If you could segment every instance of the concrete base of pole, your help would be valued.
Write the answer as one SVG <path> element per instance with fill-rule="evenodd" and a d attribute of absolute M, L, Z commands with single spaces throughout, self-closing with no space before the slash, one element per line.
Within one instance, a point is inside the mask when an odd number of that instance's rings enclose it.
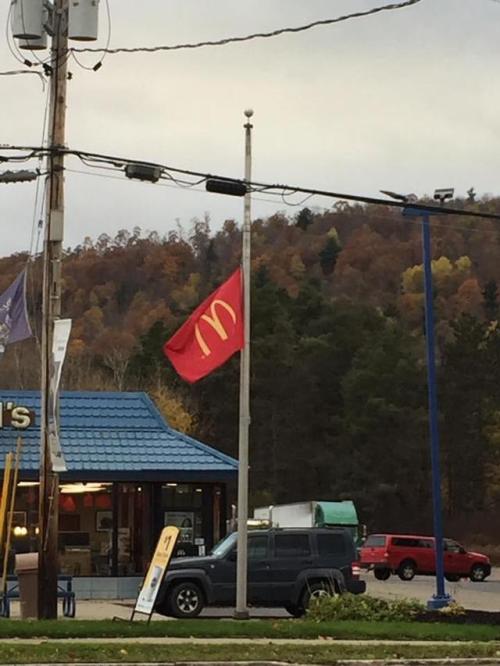
<path fill-rule="evenodd" d="M 448 606 L 454 602 L 454 600 L 449 594 L 445 594 L 441 596 L 435 595 L 427 601 L 427 610 L 439 610 Z"/>
<path fill-rule="evenodd" d="M 241 611 L 235 610 L 233 615 L 233 619 L 238 620 L 246 620 L 250 619 L 250 615 L 248 610 Z"/>

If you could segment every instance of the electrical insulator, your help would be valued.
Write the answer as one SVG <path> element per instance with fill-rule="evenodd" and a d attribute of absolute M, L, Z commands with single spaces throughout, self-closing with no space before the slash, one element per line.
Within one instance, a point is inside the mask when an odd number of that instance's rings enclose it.
<path fill-rule="evenodd" d="M 98 22 L 99 0 L 69 0 L 68 13 L 68 38 L 80 41 L 96 41 L 98 33 Z"/>
<path fill-rule="evenodd" d="M 44 33 L 43 25 L 44 5 L 43 0 L 11 0 L 11 21 L 12 33 L 15 38 L 26 40 L 40 39 Z"/>

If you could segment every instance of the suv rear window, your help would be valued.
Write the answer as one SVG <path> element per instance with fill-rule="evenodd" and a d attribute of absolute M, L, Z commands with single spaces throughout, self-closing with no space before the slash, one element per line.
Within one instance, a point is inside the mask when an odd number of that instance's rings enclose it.
<path fill-rule="evenodd" d="M 370 535 L 366 540 L 363 545 L 365 547 L 384 547 L 386 542 L 386 537 L 384 536 L 374 535 Z"/>
<path fill-rule="evenodd" d="M 289 558 L 310 556 L 311 552 L 308 534 L 283 534 L 275 536 L 275 557 Z"/>
<path fill-rule="evenodd" d="M 321 556 L 338 555 L 346 553 L 346 540 L 343 534 L 331 533 L 333 534 L 317 534 L 317 542 L 318 554 Z"/>

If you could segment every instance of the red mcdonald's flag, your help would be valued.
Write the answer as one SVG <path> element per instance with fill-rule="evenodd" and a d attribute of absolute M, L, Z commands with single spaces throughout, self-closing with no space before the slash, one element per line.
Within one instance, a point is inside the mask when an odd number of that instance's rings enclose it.
<path fill-rule="evenodd" d="M 244 344 L 243 308 L 242 295 L 242 279 L 241 268 L 237 270 L 199 306 L 181 327 L 164 345 L 163 350 L 180 376 L 189 382 L 193 383 L 207 375 L 227 361 L 235 352 L 241 350 Z"/>

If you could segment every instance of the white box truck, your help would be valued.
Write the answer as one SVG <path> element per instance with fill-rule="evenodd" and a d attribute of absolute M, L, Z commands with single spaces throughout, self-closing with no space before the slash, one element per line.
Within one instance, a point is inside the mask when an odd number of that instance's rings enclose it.
<path fill-rule="evenodd" d="M 262 523 L 267 523 L 272 526 L 285 528 L 294 527 L 300 528 L 309 527 L 345 527 L 351 532 L 354 542 L 359 546 L 362 536 L 356 509 L 354 504 L 351 500 L 335 501 L 314 501 L 310 501 L 254 508 L 253 520 Z"/>

